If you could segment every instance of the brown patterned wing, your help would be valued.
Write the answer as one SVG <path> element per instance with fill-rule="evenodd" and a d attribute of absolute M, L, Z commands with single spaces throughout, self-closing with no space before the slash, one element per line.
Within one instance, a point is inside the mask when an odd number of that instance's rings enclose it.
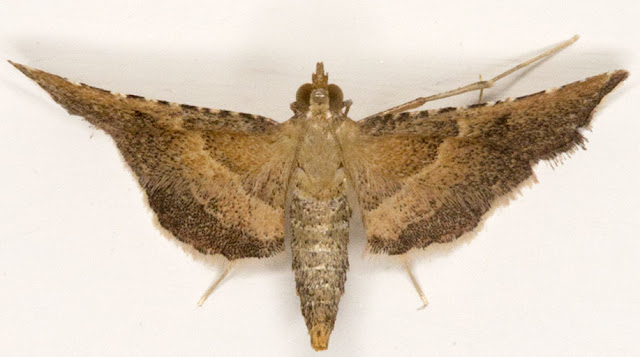
<path fill-rule="evenodd" d="M 298 135 L 290 125 L 278 123 L 260 116 L 149 100 L 136 96 L 115 94 L 83 84 L 74 84 L 58 76 L 13 63 L 16 67 L 46 90 L 55 100 L 72 114 L 82 116 L 94 125 L 105 131 L 114 139 L 124 158 L 134 172 L 162 226 L 182 241 L 207 254 L 221 254 L 230 259 L 270 256 L 284 249 L 284 215 L 285 193 Z"/>
<path fill-rule="evenodd" d="M 345 166 L 353 182 L 362 209 L 369 249 L 374 253 L 401 254 L 413 248 L 423 248 L 434 242 L 448 242 L 475 228 L 497 198 L 508 194 L 533 174 L 532 165 L 543 159 L 552 159 L 583 146 L 584 139 L 579 130 L 589 124 L 593 110 L 607 93 L 628 76 L 626 71 L 616 71 L 564 86 L 556 90 L 543 92 L 503 102 L 474 105 L 467 108 L 447 108 L 434 111 L 423 111 L 366 118 L 359 122 L 347 122 L 339 134 L 345 157 Z"/>

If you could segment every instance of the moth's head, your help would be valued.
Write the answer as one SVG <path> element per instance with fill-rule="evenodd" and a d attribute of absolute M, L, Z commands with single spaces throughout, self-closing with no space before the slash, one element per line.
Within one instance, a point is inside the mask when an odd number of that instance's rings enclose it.
<path fill-rule="evenodd" d="M 344 102 L 342 90 L 337 85 L 328 83 L 328 74 L 324 72 L 323 62 L 319 62 L 316 66 L 316 71 L 312 76 L 312 83 L 303 84 L 298 90 L 296 94 L 296 102 L 291 104 L 291 109 L 297 114 L 305 113 L 313 107 L 327 107 L 332 112 L 337 113 L 341 113 L 342 109 L 350 104 L 350 102 Z"/>

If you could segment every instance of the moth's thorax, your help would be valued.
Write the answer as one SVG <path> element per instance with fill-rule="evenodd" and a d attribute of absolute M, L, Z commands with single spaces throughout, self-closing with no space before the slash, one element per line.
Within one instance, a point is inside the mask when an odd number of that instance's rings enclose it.
<path fill-rule="evenodd" d="M 318 199 L 332 195 L 334 190 L 338 185 L 343 176 L 339 175 L 339 171 L 342 165 L 342 157 L 338 141 L 336 140 L 335 133 L 336 122 L 332 113 L 322 106 L 312 107 L 305 123 L 305 129 L 301 139 L 297 157 L 298 170 L 302 170 L 301 181 L 301 186 L 307 192 Z"/>

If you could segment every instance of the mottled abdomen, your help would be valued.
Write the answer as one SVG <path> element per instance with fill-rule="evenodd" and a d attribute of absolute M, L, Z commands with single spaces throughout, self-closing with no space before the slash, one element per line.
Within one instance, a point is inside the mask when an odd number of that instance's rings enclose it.
<path fill-rule="evenodd" d="M 305 185 L 298 179 L 303 173 L 298 172 L 294 181 L 293 199 L 291 204 L 292 250 L 293 261 L 292 265 L 295 275 L 297 292 L 301 301 L 301 308 L 311 339 L 312 347 L 317 350 L 323 350 L 327 348 L 330 334 L 334 326 L 340 298 L 344 291 L 348 261 L 347 247 L 348 241 L 350 211 L 344 190 L 344 180 L 339 180 L 331 195 L 322 199 L 315 197 L 304 190 Z"/>

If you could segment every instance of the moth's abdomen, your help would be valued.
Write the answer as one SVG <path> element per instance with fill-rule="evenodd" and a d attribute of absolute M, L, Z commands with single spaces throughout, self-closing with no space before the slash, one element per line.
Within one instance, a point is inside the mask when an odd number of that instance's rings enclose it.
<path fill-rule="evenodd" d="M 327 348 L 330 334 L 334 326 L 340 298 L 343 294 L 348 266 L 347 244 L 348 240 L 350 211 L 344 189 L 344 182 L 340 181 L 335 190 L 331 190 L 334 195 L 320 199 L 308 194 L 303 188 L 304 184 L 296 179 L 291 206 L 292 250 L 293 262 L 292 267 L 295 274 L 297 293 L 301 300 L 301 308 L 311 339 L 312 347 L 317 350 L 323 350 Z"/>

